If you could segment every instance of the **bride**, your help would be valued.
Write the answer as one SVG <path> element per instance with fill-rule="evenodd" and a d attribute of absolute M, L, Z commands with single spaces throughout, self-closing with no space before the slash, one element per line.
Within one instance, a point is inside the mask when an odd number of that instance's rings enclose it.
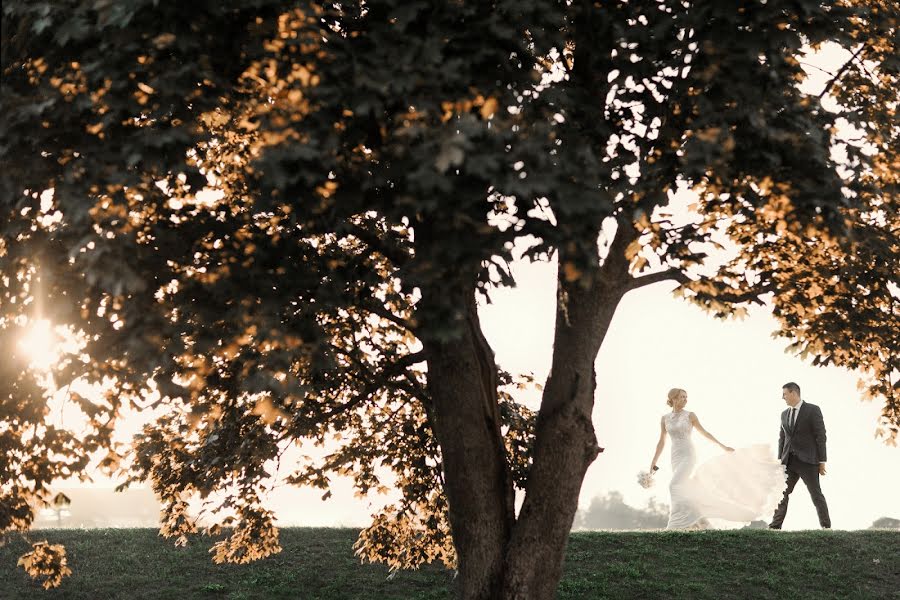
<path fill-rule="evenodd" d="M 731 521 L 748 522 L 761 516 L 774 506 L 784 485 L 784 467 L 770 455 L 768 446 L 761 444 L 737 450 L 724 445 L 703 428 L 695 414 L 683 409 L 687 403 L 687 391 L 674 387 L 668 394 L 667 403 L 673 410 L 661 418 L 660 436 L 651 465 L 650 473 L 657 470 L 656 464 L 664 448 L 667 432 L 672 440 L 671 458 L 673 473 L 670 485 L 671 507 L 667 529 L 708 528 L 707 518 L 717 518 Z M 695 470 L 696 457 L 691 435 L 693 428 L 727 452 L 705 463 Z"/>

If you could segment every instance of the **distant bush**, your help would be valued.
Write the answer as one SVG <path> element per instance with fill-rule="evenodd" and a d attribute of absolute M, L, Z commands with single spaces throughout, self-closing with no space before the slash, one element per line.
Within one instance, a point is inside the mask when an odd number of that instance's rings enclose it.
<path fill-rule="evenodd" d="M 635 508 L 625 503 L 622 494 L 617 491 L 613 491 L 604 496 L 595 497 L 586 510 L 581 510 L 576 513 L 573 529 L 578 530 L 605 529 L 617 530 L 630 529 L 659 529 L 667 526 L 669 509 L 668 505 L 657 503 L 655 499 L 651 499 L 646 508 Z"/>
<path fill-rule="evenodd" d="M 874 521 L 870 529 L 900 529 L 900 519 L 898 519 L 887 517 L 882 517 Z"/>

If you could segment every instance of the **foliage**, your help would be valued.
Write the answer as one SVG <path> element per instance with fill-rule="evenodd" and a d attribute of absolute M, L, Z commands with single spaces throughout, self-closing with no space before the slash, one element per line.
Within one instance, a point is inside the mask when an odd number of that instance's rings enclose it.
<path fill-rule="evenodd" d="M 588 311 L 574 363 L 591 365 L 619 299 L 631 289 L 665 279 L 682 281 L 681 293 L 720 316 L 740 314 L 745 302 L 770 302 L 792 347 L 817 362 L 868 370 L 867 393 L 885 400 L 881 433 L 893 441 L 900 425 L 896 356 L 898 328 L 897 98 L 897 7 L 881 0 L 744 3 L 628 2 L 569 4 L 543 0 L 434 4 L 419 2 L 314 3 L 270 1 L 194 3 L 4 2 L 0 207 L 0 343 L 13 357 L 0 367 L 0 450 L 12 459 L 0 466 L 0 530 L 26 529 L 56 479 L 83 475 L 94 454 L 108 472 L 150 482 L 165 507 L 162 533 L 183 543 L 197 527 L 186 511 L 189 497 L 224 498 L 209 507 L 231 534 L 214 549 L 216 560 L 239 561 L 268 556 L 280 546 L 262 497 L 287 446 L 306 443 L 328 448 L 323 459 L 306 458 L 287 479 L 326 490 L 332 474 L 349 475 L 362 495 L 395 486 L 403 493 L 360 538 L 359 555 L 398 567 L 438 559 L 453 565 L 450 516 L 464 512 L 441 493 L 481 469 L 502 471 L 507 498 L 528 485 L 542 420 L 513 399 L 516 380 L 495 367 L 477 322 L 475 296 L 514 283 L 507 266 L 518 246 L 530 260 L 558 259 L 560 267 L 558 333 Z M 450 349 L 481 373 L 484 422 L 437 439 L 438 425 L 479 417 L 468 394 L 440 403 L 435 392 L 472 379 L 443 377 L 435 362 Z M 45 318 L 76 341 L 48 374 L 31 369 L 16 343 L 26 328 Z M 67 397 L 84 415 L 81 431 L 54 425 L 48 417 L 49 382 L 62 389 L 86 382 L 105 386 L 103 398 Z M 847 58 L 821 93 L 802 92 L 804 51 L 827 46 L 846 49 Z M 544 405 L 574 407 L 564 415 L 591 414 L 576 398 L 593 398 L 593 371 L 544 389 Z M 160 412 L 132 445 L 116 443 L 114 432 L 126 408 Z M 473 445 L 468 435 L 496 436 L 497 455 L 448 467 L 445 460 Z M 677 193 L 692 189 L 699 199 L 689 210 L 679 209 Z M 557 486 L 570 510 L 578 487 Z M 731 252 L 719 265 L 711 257 L 719 247 Z M 504 523 L 517 520 L 508 501 Z"/>
<path fill-rule="evenodd" d="M 42 586 L 45 590 L 60 586 L 63 578 L 71 575 L 71 570 L 68 566 L 65 548 L 58 544 L 51 544 L 44 541 L 32 544 L 32 550 L 19 558 L 18 563 L 32 579 L 44 579 Z"/>

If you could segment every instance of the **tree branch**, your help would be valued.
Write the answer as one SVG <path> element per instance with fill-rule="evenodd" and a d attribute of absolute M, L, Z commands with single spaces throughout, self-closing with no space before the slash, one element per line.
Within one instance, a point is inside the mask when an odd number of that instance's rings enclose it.
<path fill-rule="evenodd" d="M 600 268 L 602 278 L 608 282 L 617 282 L 628 276 L 628 272 L 631 261 L 625 257 L 625 252 L 629 245 L 640 237 L 641 233 L 636 230 L 631 220 L 620 215 L 617 218 L 617 228 L 615 236 L 609 246 L 607 254 Z"/>
<path fill-rule="evenodd" d="M 385 365 L 377 372 L 368 374 L 365 384 L 360 392 L 342 404 L 336 405 L 329 410 L 322 412 L 322 419 L 325 421 L 358 406 L 367 400 L 381 388 L 399 387 L 397 383 L 390 380 L 395 377 L 405 376 L 409 379 L 408 367 L 424 361 L 425 351 L 419 351 L 401 356 Z M 365 374 L 368 369 L 366 365 L 344 350 L 332 344 L 331 348 L 355 363 L 358 369 Z"/>
<path fill-rule="evenodd" d="M 860 47 L 851 57 L 837 72 L 831 80 L 826 85 L 821 93 L 819 94 L 818 99 L 820 100 L 829 92 L 831 88 L 839 79 L 862 52 L 865 48 L 866 44 L 864 42 Z"/>
<path fill-rule="evenodd" d="M 397 325 L 415 334 L 414 328 L 410 324 L 410 323 L 395 315 L 393 313 L 376 303 L 370 306 L 364 305 L 360 307 L 363 310 L 392 322 Z"/>
<path fill-rule="evenodd" d="M 714 295 L 708 294 L 699 295 L 700 298 L 707 298 L 732 304 L 738 304 L 746 302 L 757 302 L 761 304 L 759 297 L 767 293 L 774 292 L 777 288 L 775 283 L 769 283 L 769 284 L 746 292 L 720 293 Z"/>
<path fill-rule="evenodd" d="M 688 277 L 679 269 L 670 269 L 632 278 L 626 285 L 626 292 L 659 282 L 671 280 L 684 284 L 693 281 Z"/>
<path fill-rule="evenodd" d="M 408 263 L 411 257 L 409 253 L 399 246 L 391 244 L 388 239 L 380 236 L 355 223 L 348 223 L 347 228 L 349 233 L 367 245 L 372 251 L 377 252 L 393 263 L 395 267 L 401 267 Z"/>

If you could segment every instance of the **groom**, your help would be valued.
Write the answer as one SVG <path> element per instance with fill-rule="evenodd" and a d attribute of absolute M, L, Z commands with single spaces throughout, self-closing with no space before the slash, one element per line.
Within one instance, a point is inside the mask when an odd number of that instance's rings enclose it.
<path fill-rule="evenodd" d="M 773 516 L 769 529 L 781 529 L 787 510 L 789 497 L 799 479 L 802 479 L 809 492 L 817 512 L 821 528 L 830 528 L 831 524 L 827 504 L 820 487 L 819 476 L 825 474 L 826 450 L 826 434 L 822 412 L 818 406 L 805 402 L 801 399 L 800 388 L 795 382 L 784 384 L 782 396 L 789 408 L 782 413 L 779 441 L 779 454 L 782 463 L 786 466 L 787 478 L 784 495 Z"/>

